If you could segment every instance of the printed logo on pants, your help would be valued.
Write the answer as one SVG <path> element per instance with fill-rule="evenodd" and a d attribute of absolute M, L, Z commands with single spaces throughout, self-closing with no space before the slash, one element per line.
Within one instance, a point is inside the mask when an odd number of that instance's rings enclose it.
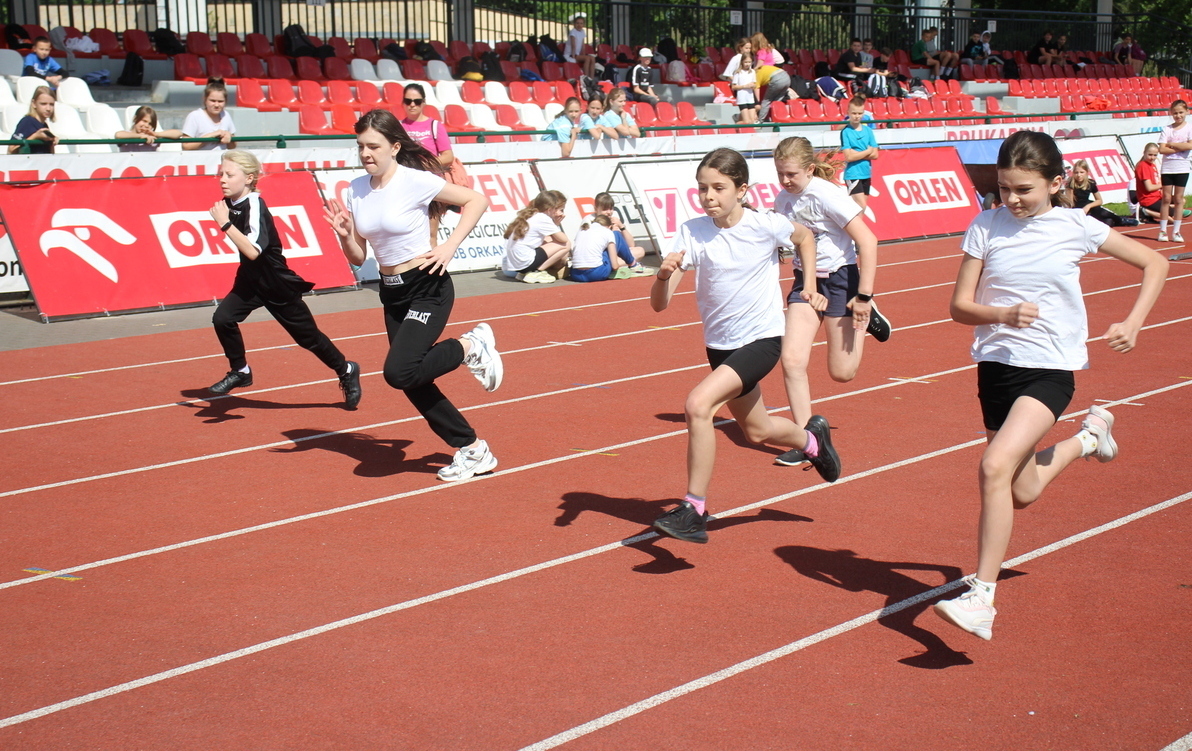
<path fill-rule="evenodd" d="M 427 324 L 430 316 L 430 311 L 422 312 L 411 310 L 409 310 L 405 318 L 407 320 L 413 319 L 423 324 Z"/>

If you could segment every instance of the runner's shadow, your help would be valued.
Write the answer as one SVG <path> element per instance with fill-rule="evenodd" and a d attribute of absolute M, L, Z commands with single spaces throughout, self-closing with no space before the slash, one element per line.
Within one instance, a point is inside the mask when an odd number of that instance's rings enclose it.
<path fill-rule="evenodd" d="M 899 572 L 905 570 L 938 572 L 946 582 L 959 579 L 963 573 L 957 567 L 908 562 L 885 562 L 860 557 L 852 550 L 826 550 L 802 546 L 785 546 L 775 549 L 776 555 L 804 576 L 853 592 L 870 591 L 885 596 L 887 607 L 933 588 Z M 964 652 L 953 650 L 936 634 L 915 624 L 915 620 L 932 603 L 925 601 L 878 619 L 882 625 L 905 635 L 921 644 L 927 651 L 898 660 L 904 665 L 925 669 L 940 669 L 973 663 Z"/>
<path fill-rule="evenodd" d="M 177 404 L 195 410 L 195 416 L 203 418 L 205 423 L 217 423 L 230 420 L 244 419 L 245 415 L 235 414 L 234 410 L 249 409 L 260 409 L 265 410 L 343 407 L 342 402 L 332 403 L 284 403 L 244 397 L 233 394 L 221 397 L 212 395 L 205 389 L 187 389 L 179 393 L 189 400 L 207 401 L 207 404 L 197 404 L 191 401 L 181 402 Z"/>
<path fill-rule="evenodd" d="M 568 526 L 586 511 L 601 513 L 645 526 L 643 531 L 624 540 L 622 544 L 650 555 L 653 560 L 632 566 L 634 570 L 640 573 L 662 574 L 695 567 L 685 559 L 658 545 L 659 538 L 653 536 L 652 523 L 665 511 L 679 503 L 682 499 L 675 498 L 649 501 L 638 498 L 617 498 L 589 492 L 570 492 L 563 495 L 559 508 L 562 512 L 555 520 L 555 526 Z M 771 508 L 761 508 L 754 514 L 745 516 L 737 515 L 721 519 L 709 518 L 708 533 L 743 524 L 762 521 L 783 522 L 812 522 L 810 518 Z M 639 539 L 646 534 L 647 539 Z"/>
<path fill-rule="evenodd" d="M 735 422 L 731 421 L 714 427 L 724 433 L 734 443 L 739 446 L 756 450 L 777 456 L 789 450 L 779 447 L 762 444 L 756 444 L 747 440 L 739 426 Z M 677 413 L 658 413 L 655 418 L 663 421 L 684 424 L 686 423 L 685 415 Z M 717 422 L 727 418 L 717 417 Z"/>
<path fill-rule="evenodd" d="M 404 449 L 413 441 L 378 439 L 364 433 L 350 432 L 334 432 L 317 429 L 295 429 L 282 432 L 288 439 L 294 442 L 294 446 L 273 448 L 272 452 L 289 454 L 312 450 L 323 450 L 341 454 L 358 462 L 353 474 L 363 477 L 386 477 L 408 472 L 432 473 L 437 471 L 438 465 L 448 464 L 453 458 L 443 453 L 435 453 L 424 457 L 407 459 Z"/>

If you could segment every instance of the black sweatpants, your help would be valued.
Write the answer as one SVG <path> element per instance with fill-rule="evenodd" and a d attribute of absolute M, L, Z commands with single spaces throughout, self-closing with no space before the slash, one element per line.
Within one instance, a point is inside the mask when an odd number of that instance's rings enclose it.
<path fill-rule="evenodd" d="M 299 345 L 315 354 L 321 361 L 338 374 L 342 373 L 346 365 L 346 359 L 342 353 L 318 327 L 310 310 L 300 295 L 283 303 L 272 302 L 264 299 L 251 289 L 236 285 L 220 303 L 215 312 L 212 320 L 216 333 L 233 370 L 240 370 L 247 364 L 243 339 L 239 326 L 252 311 L 264 306 Z"/>
<path fill-rule="evenodd" d="M 466 419 L 434 383 L 435 379 L 457 369 L 464 360 L 463 346 L 456 338 L 437 341 L 444 329 L 454 304 L 454 286 L 449 274 L 430 274 L 420 268 L 396 276 L 400 284 L 386 284 L 383 278 L 380 294 L 390 346 L 383 371 L 386 382 L 392 387 L 403 391 L 437 435 L 453 448 L 462 448 L 475 442 L 477 435 Z"/>

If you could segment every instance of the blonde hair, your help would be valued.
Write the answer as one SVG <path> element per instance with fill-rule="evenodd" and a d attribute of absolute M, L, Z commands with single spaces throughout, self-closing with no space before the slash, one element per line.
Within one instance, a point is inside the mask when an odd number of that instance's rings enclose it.
<path fill-rule="evenodd" d="M 611 104 L 614 100 L 623 99 L 627 99 L 627 89 L 619 86 L 612 89 L 606 97 L 606 104 Z"/>
<path fill-rule="evenodd" d="M 1073 163 L 1073 171 L 1068 184 L 1073 188 L 1086 189 L 1091 181 L 1089 163 L 1084 159 L 1079 159 Z M 1076 176 L 1076 169 L 1083 169 L 1085 173 L 1083 180 L 1079 182 Z"/>
<path fill-rule="evenodd" d="M 763 33 L 759 32 L 750 37 L 749 39 L 755 52 L 765 49 L 773 49 L 772 45 Z"/>
<path fill-rule="evenodd" d="M 589 221 L 583 223 L 580 228 L 581 231 L 587 231 L 590 227 L 592 223 L 599 224 L 607 228 L 611 228 L 612 221 L 608 216 L 601 214 L 593 216 Z"/>
<path fill-rule="evenodd" d="M 38 86 L 35 89 L 30 100 L 30 104 L 28 112 L 27 111 L 28 116 L 37 117 L 34 106 L 38 99 L 43 95 L 49 95 L 56 103 L 56 96 L 53 90 L 48 86 Z"/>
<path fill-rule="evenodd" d="M 814 151 L 808 139 L 804 137 L 788 137 L 780 142 L 775 149 L 773 155 L 775 160 L 794 160 L 802 169 L 812 169 L 814 175 L 826 180 L 833 180 L 837 171 L 837 166 L 830 161 L 836 153 L 835 151 L 818 154 Z"/>
<path fill-rule="evenodd" d="M 1151 142 L 1153 143 L 1147 143 L 1144 147 L 1144 154 L 1153 148 L 1157 151 L 1159 150 L 1159 144 Z"/>
<path fill-rule="evenodd" d="M 531 201 L 529 205 L 518 212 L 515 219 L 509 224 L 504 234 L 505 239 L 521 240 L 527 232 L 529 219 L 536 213 L 544 213 L 548 211 L 564 207 L 567 201 L 566 196 L 557 190 L 546 190 L 541 192 Z"/>
<path fill-rule="evenodd" d="M 257 157 L 250 152 L 243 150 L 237 149 L 223 152 L 221 158 L 221 162 L 230 162 L 239 166 L 250 179 L 251 190 L 255 191 L 259 190 L 257 184 L 260 178 L 262 167 Z"/>

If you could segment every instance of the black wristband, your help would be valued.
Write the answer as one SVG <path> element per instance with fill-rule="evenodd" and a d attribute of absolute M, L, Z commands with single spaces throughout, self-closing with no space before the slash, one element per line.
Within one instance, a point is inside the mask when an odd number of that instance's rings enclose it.
<path fill-rule="evenodd" d="M 866 303 L 871 302 L 873 296 L 859 293 L 856 295 L 856 299 L 861 302 Z"/>
<path fill-rule="evenodd" d="M 232 223 L 230 220 L 224 224 L 221 228 L 221 230 L 225 233 L 232 227 Z"/>

